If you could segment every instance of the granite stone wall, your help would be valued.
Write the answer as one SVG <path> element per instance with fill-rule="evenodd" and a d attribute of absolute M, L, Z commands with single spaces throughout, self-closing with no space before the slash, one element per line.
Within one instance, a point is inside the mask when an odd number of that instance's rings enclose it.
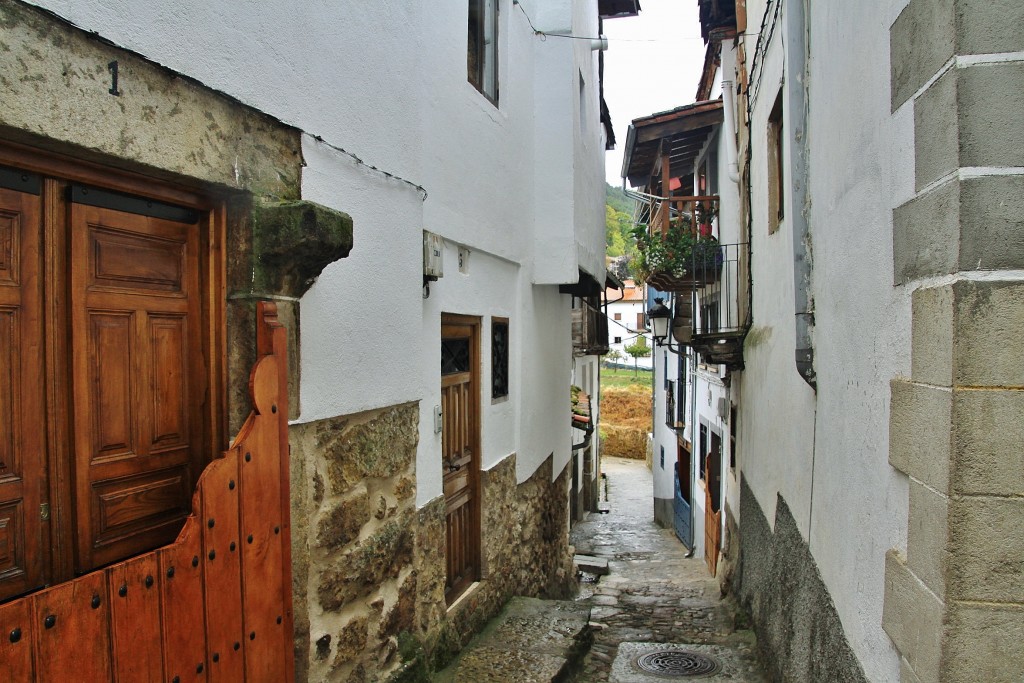
<path fill-rule="evenodd" d="M 741 481 L 740 543 L 738 567 L 734 576 L 735 594 L 742 607 L 751 615 L 758 641 L 771 679 L 777 681 L 812 681 L 816 683 L 859 683 L 867 680 L 846 639 L 838 614 L 809 549 L 800 532 L 785 500 L 780 495 L 777 502 L 774 532 L 746 481 Z"/>
<path fill-rule="evenodd" d="M 445 605 L 445 506 L 443 496 L 415 508 L 415 459 L 418 437 L 419 406 L 411 403 L 291 427 L 293 547 L 297 681 L 356 682 L 385 680 L 422 681 L 442 667 L 515 595 L 566 597 L 575 587 L 568 537 L 568 468 L 552 481 L 551 457 L 524 483 L 516 483 L 516 457 L 512 454 L 481 475 L 482 577 L 452 608 Z"/>

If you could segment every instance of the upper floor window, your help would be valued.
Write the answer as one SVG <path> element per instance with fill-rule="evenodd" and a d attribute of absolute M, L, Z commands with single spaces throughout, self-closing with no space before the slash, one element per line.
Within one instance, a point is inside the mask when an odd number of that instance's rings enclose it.
<path fill-rule="evenodd" d="M 767 142 L 768 156 L 768 218 L 769 234 L 776 233 L 784 216 L 784 201 L 785 183 L 783 157 L 783 139 L 784 141 L 782 91 L 780 90 L 768 119 L 768 138 Z"/>
<path fill-rule="evenodd" d="M 497 30 L 498 0 L 469 0 L 468 15 L 468 35 L 467 58 L 468 81 L 490 100 L 496 104 L 498 98 L 497 59 Z"/>

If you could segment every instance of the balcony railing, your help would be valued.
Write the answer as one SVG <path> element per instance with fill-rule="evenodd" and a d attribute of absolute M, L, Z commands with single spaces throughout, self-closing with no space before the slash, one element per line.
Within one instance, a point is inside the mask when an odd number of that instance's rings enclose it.
<path fill-rule="evenodd" d="M 705 362 L 742 368 L 742 343 L 750 324 L 749 307 L 750 258 L 749 243 L 719 244 L 714 260 L 706 259 L 701 263 L 694 263 L 695 276 L 706 284 L 695 289 L 692 295 L 692 330 L 690 345 L 701 355 Z"/>
<path fill-rule="evenodd" d="M 648 283 L 660 291 L 669 292 L 691 291 L 717 277 L 716 252 L 719 243 L 717 238 L 718 228 L 717 222 L 719 197 L 715 196 L 675 196 L 665 198 L 649 196 L 638 202 L 635 218 L 638 228 L 635 233 L 640 254 L 639 269 Z"/>

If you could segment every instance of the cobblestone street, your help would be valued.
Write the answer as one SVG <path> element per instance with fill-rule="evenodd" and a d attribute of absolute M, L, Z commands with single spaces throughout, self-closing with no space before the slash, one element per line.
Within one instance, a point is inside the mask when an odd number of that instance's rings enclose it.
<path fill-rule="evenodd" d="M 607 477 L 607 499 L 610 510 L 605 514 L 592 513 L 572 530 L 571 539 L 578 553 L 608 560 L 609 572 L 595 583 L 582 583 L 579 602 L 590 605 L 593 643 L 576 678 L 577 683 L 662 681 L 666 678 L 643 672 L 636 664 L 638 657 L 657 651 L 680 649 L 712 657 L 720 665 L 716 674 L 699 678 L 703 681 L 734 681 L 757 682 L 766 680 L 759 664 L 754 634 L 743 627 L 746 621 L 730 599 L 722 599 L 716 580 L 710 577 L 702 558 L 686 558 L 686 549 L 675 537 L 672 530 L 659 528 L 652 520 L 652 475 L 643 462 L 605 457 L 602 468 Z"/>

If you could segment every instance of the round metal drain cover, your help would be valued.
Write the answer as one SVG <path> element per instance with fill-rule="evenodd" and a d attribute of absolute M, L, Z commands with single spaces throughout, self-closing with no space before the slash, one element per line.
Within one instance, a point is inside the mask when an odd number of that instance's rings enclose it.
<path fill-rule="evenodd" d="M 636 661 L 637 666 L 644 671 L 659 676 L 668 678 L 699 677 L 712 675 L 719 670 L 719 663 L 714 659 L 708 656 L 682 650 L 663 650 L 641 655 Z"/>

